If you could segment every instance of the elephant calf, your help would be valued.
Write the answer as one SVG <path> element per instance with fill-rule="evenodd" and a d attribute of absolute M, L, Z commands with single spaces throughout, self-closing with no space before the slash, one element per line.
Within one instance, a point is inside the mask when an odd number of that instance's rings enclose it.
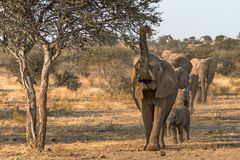
<path fill-rule="evenodd" d="M 183 106 L 181 107 L 173 108 L 167 120 L 167 126 L 169 133 L 172 137 L 173 141 L 174 144 L 178 143 L 179 140 L 180 143 L 184 142 L 183 141 L 183 130 L 185 130 L 187 136 L 187 140 L 189 140 L 189 136 L 190 120 L 190 114 L 189 109 Z M 178 141 L 177 140 L 177 129 L 178 131 Z"/>

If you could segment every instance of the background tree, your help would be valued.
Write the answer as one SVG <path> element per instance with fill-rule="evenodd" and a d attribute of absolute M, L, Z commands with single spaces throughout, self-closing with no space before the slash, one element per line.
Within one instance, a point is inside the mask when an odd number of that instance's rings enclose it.
<path fill-rule="evenodd" d="M 47 121 L 47 100 L 49 73 L 53 64 L 62 53 L 63 48 L 82 48 L 87 47 L 95 43 L 102 43 L 110 39 L 114 36 L 116 38 L 121 38 L 129 45 L 134 46 L 137 40 L 139 27 L 144 24 L 157 25 L 161 21 L 159 17 L 161 15 L 156 10 L 156 4 L 161 0 L 148 0 L 140 1 L 136 0 L 128 1 L 117 0 L 109 1 L 94 1 L 90 0 L 82 1 L 71 0 L 67 1 L 63 0 L 51 0 L 47 1 L 43 0 L 17 0 L 0 0 L 0 23 L 1 41 L 7 51 L 13 55 L 18 62 L 21 75 L 21 83 L 26 94 L 27 102 L 27 107 L 26 140 L 28 148 L 33 150 L 42 151 L 45 145 Z M 43 56 L 41 73 L 40 78 L 40 87 L 39 100 L 37 101 L 35 86 L 33 84 L 33 78 L 31 75 L 29 62 L 33 60 L 30 57 L 31 51 L 34 46 L 39 47 Z"/>
<path fill-rule="evenodd" d="M 204 43 L 207 44 L 211 44 L 213 41 L 211 37 L 212 36 L 206 35 L 201 37 L 202 38 Z"/>
<path fill-rule="evenodd" d="M 188 45 L 189 44 L 200 44 L 200 40 L 198 38 L 197 40 L 195 36 L 193 36 L 189 37 Z"/>
<path fill-rule="evenodd" d="M 216 36 L 214 41 L 216 42 L 220 42 L 224 41 L 226 37 L 223 35 L 220 35 Z"/>
<path fill-rule="evenodd" d="M 234 50 L 238 45 L 238 41 L 234 39 L 230 38 L 225 39 L 224 41 L 220 41 L 216 43 L 215 44 L 214 46 L 221 50 L 229 50 L 227 51 L 232 50 Z"/>
<path fill-rule="evenodd" d="M 170 40 L 172 40 L 174 39 L 170 36 L 172 35 L 163 35 L 165 36 L 160 36 L 158 39 L 160 40 L 158 41 L 159 45 L 161 45 L 162 46 L 167 44 Z"/>

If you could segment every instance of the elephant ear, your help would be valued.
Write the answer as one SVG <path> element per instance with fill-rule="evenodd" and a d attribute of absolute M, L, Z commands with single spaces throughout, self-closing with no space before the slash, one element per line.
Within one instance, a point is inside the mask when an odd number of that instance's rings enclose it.
<path fill-rule="evenodd" d="M 137 71 L 138 73 L 137 69 L 138 71 L 136 64 L 137 66 L 137 62 L 138 61 L 134 62 L 134 66 L 131 72 L 131 76 L 132 92 L 133 98 L 135 103 L 139 110 L 141 110 L 140 106 L 140 102 L 139 100 L 143 98 L 142 85 L 142 84 L 137 83 L 137 75 L 138 75 Z"/>
<path fill-rule="evenodd" d="M 130 75 L 131 79 L 131 83 L 133 86 L 136 85 L 137 81 L 137 77 L 139 70 L 139 65 L 140 67 L 139 62 L 140 58 L 138 57 L 137 57 L 133 60 L 133 64 L 134 66 L 131 72 L 131 77 Z"/>
<path fill-rule="evenodd" d="M 163 98 L 168 96 L 174 92 L 177 89 L 178 85 L 178 80 L 176 74 L 173 69 L 171 65 L 165 60 L 160 60 L 161 62 L 159 66 L 158 73 L 159 73 L 156 78 L 157 87 L 155 97 L 159 98 Z"/>
<path fill-rule="evenodd" d="M 131 72 L 131 76 L 130 74 L 131 80 L 131 84 L 134 86 L 137 82 L 137 75 L 136 70 L 134 67 Z"/>

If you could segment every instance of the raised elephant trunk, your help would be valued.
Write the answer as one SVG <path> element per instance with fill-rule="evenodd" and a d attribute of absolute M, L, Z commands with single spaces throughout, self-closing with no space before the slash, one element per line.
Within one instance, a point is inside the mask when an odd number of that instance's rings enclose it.
<path fill-rule="evenodd" d="M 138 80 L 138 81 L 143 82 L 148 82 L 153 80 L 154 78 L 152 73 L 150 72 L 149 67 L 149 52 L 147 42 L 147 33 L 149 33 L 151 32 L 151 28 L 147 25 L 140 28 L 139 42 L 141 57 L 140 70 L 140 76 Z"/>

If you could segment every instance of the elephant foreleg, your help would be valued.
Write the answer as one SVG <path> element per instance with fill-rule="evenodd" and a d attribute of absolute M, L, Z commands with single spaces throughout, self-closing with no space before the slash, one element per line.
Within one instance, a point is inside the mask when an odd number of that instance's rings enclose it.
<path fill-rule="evenodd" d="M 206 103 L 205 99 L 206 101 L 206 93 L 205 95 L 206 91 L 205 78 L 202 83 L 201 81 L 201 91 L 202 89 L 201 94 L 201 104 L 205 104 Z"/>
<path fill-rule="evenodd" d="M 149 143 L 149 140 L 151 132 L 153 125 L 153 118 L 154 110 L 154 106 L 150 104 L 145 100 L 143 100 L 142 103 L 142 116 L 145 129 L 146 142 L 146 146 L 144 147 L 144 151 Z"/>
<path fill-rule="evenodd" d="M 207 102 L 207 95 L 209 87 L 209 84 L 207 82 L 206 87 L 204 91 L 203 104 L 206 104 Z"/>
<path fill-rule="evenodd" d="M 164 120 L 163 125 L 161 128 L 160 133 L 160 144 L 161 148 L 165 148 L 166 146 L 164 142 L 164 135 L 166 135 L 167 127 L 167 125 L 165 121 Z"/>
<path fill-rule="evenodd" d="M 170 131 L 172 136 L 172 140 L 174 144 L 175 144 L 179 143 L 177 141 L 177 131 L 175 126 L 173 124 L 170 128 Z"/>
<path fill-rule="evenodd" d="M 199 104 L 202 102 L 202 91 L 201 87 L 198 87 L 197 92 L 196 99 L 196 103 Z"/>
<path fill-rule="evenodd" d="M 183 143 L 183 131 L 184 127 L 185 126 L 181 125 L 177 127 L 178 129 L 178 133 L 179 137 L 178 135 L 178 141 L 181 143 Z"/>
<path fill-rule="evenodd" d="M 166 132 L 166 121 L 171 111 L 176 99 L 178 92 L 178 88 L 175 93 L 169 96 L 166 100 L 166 107 L 164 113 L 163 126 L 161 130 L 160 137 L 160 144 L 161 148 L 165 148 L 166 146 L 164 140 L 164 136 Z"/>
<path fill-rule="evenodd" d="M 150 137 L 148 146 L 147 146 L 146 150 L 152 151 L 156 151 L 160 149 L 159 140 L 160 130 L 163 125 L 164 115 L 165 100 L 162 100 L 164 104 L 161 106 L 155 106 L 154 109 L 154 118 L 153 125 Z"/>
<path fill-rule="evenodd" d="M 192 91 L 190 91 L 190 108 L 189 109 L 191 114 L 195 113 L 194 112 L 194 100 L 196 95 L 197 94 Z"/>

